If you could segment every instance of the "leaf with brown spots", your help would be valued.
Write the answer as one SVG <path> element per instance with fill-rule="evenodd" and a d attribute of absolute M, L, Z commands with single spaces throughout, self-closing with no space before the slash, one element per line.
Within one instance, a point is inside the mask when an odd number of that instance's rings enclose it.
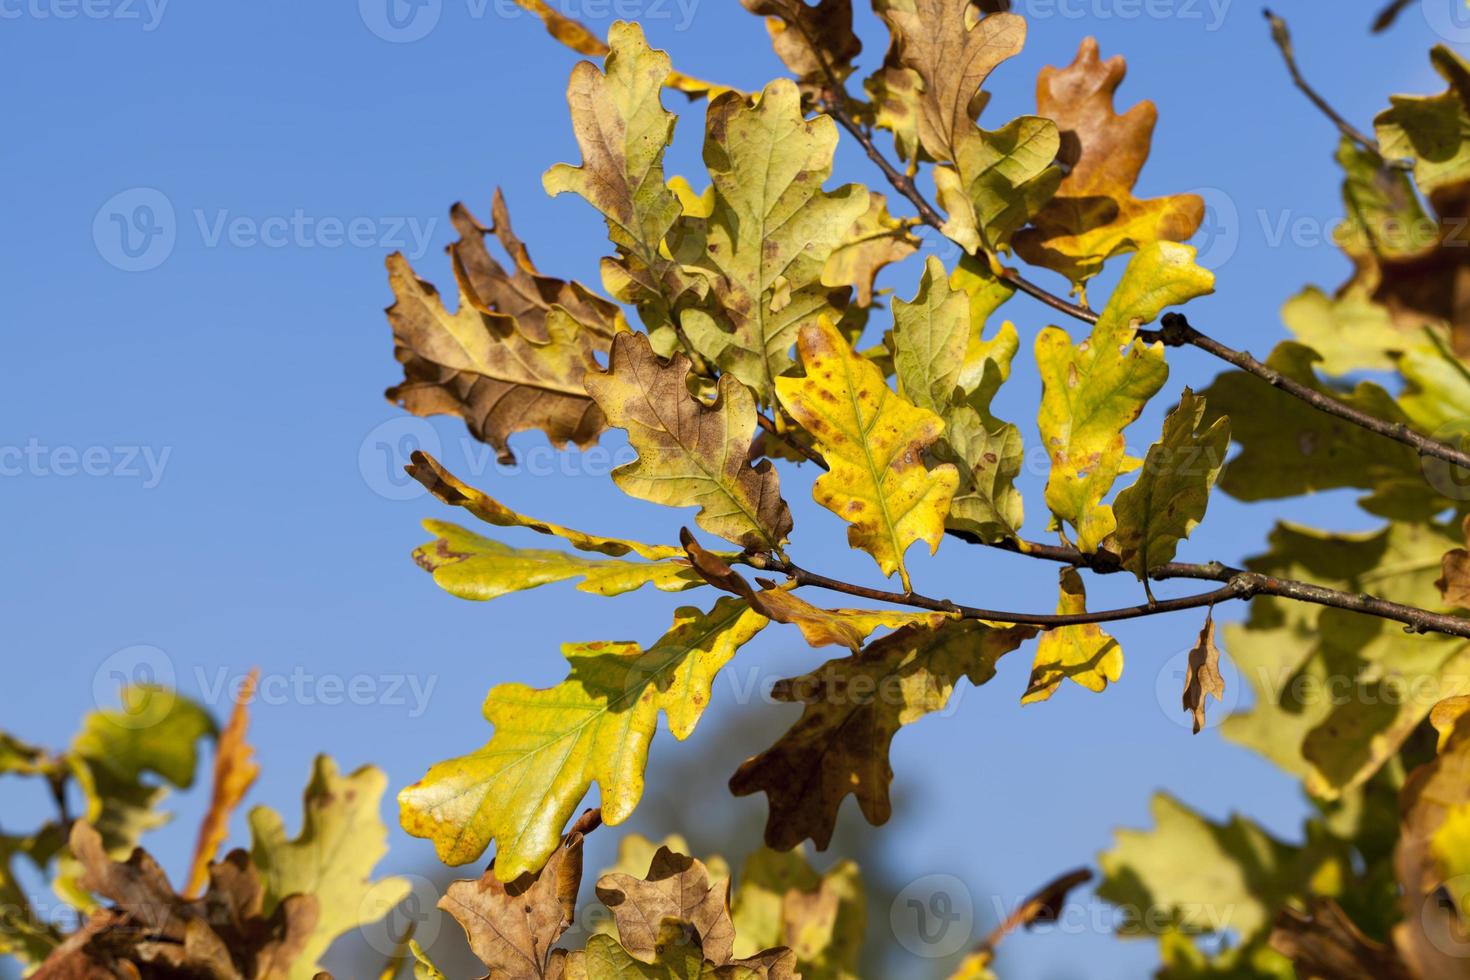
<path fill-rule="evenodd" d="M 1026 261 L 1058 271 L 1079 286 L 1100 271 L 1107 258 L 1161 241 L 1185 241 L 1195 233 L 1204 217 L 1204 202 L 1196 195 L 1184 194 L 1140 201 L 1131 194 L 1150 151 L 1157 111 L 1151 100 L 1138 103 L 1121 116 L 1114 111 L 1113 99 L 1126 71 L 1125 61 L 1119 55 L 1102 62 L 1095 38 L 1083 39 L 1074 63 L 1063 69 L 1044 67 L 1037 79 L 1038 114 L 1055 121 L 1061 135 L 1060 161 L 1068 170 L 1054 197 L 1014 239 L 1014 250 Z"/>
<path fill-rule="evenodd" d="M 796 625 L 810 646 L 844 645 L 856 653 L 870 634 L 881 627 L 895 628 L 912 624 L 938 625 L 953 616 L 946 613 L 914 610 L 828 609 L 817 607 L 794 593 L 767 580 L 756 580 L 762 587 L 758 592 L 721 557 L 704 550 L 685 529 L 680 535 L 695 571 L 711 584 L 743 598 L 757 611 L 769 619 L 785 624 Z"/>
<path fill-rule="evenodd" d="M 544 338 L 529 334 L 514 316 L 478 308 L 462 282 L 458 309 L 450 314 L 434 287 L 418 278 L 400 253 L 388 256 L 389 281 L 397 300 L 386 310 L 395 338 L 395 356 L 404 366 L 405 380 L 387 391 L 387 397 L 416 415 L 453 414 L 463 417 L 472 434 L 493 446 L 503 463 L 515 460 L 507 442 L 511 433 L 540 428 L 556 446 L 591 446 L 606 426 L 603 417 L 583 387 L 584 375 L 599 368 L 594 355 L 607 349 L 608 335 L 585 329 L 567 308 L 553 305 L 544 316 Z M 468 275 L 458 263 L 456 271 Z"/>
<path fill-rule="evenodd" d="M 889 215 L 886 198 L 880 192 L 870 192 L 868 209 L 851 225 L 846 236 L 840 240 L 829 256 L 821 276 L 821 282 L 830 287 L 851 286 L 855 288 L 857 306 L 867 307 L 872 304 L 875 278 L 884 267 L 902 261 L 917 252 L 921 243 L 910 231 L 911 221 L 901 221 Z"/>
<path fill-rule="evenodd" d="M 826 115 L 804 118 L 796 85 L 785 79 L 769 83 L 752 104 L 735 96 L 721 96 L 709 108 L 704 157 L 714 187 L 714 206 L 706 223 L 703 253 L 689 260 L 710 282 L 707 303 L 684 312 L 680 323 L 699 355 L 751 388 L 763 405 L 772 402 L 774 380 L 792 368 L 790 350 L 799 332 L 825 314 L 838 319 L 848 304 L 848 289 L 826 286 L 821 279 L 830 256 L 842 243 L 852 225 L 871 209 L 869 191 L 855 183 L 824 191 L 838 137 L 835 122 Z"/>
<path fill-rule="evenodd" d="M 951 620 L 937 626 L 907 626 L 869 645 L 862 653 L 829 661 L 810 674 L 777 682 L 771 693 L 776 700 L 805 705 L 801 718 L 771 748 L 742 764 L 729 782 L 736 796 L 766 792 L 770 807 L 764 838 L 769 846 L 786 851 L 808 837 L 822 850 L 830 843 L 839 807 L 848 794 L 854 794 L 866 819 L 875 826 L 886 822 L 892 812 L 888 789 L 893 776 L 888 754 L 892 739 L 901 727 L 946 707 L 956 684 L 964 677 L 977 687 L 994 676 L 996 661 L 1037 632 L 1031 627 L 1008 627 L 971 620 Z"/>
<path fill-rule="evenodd" d="M 483 712 L 496 731 L 480 750 L 435 764 L 425 777 L 399 794 L 401 824 L 411 835 L 432 839 L 443 862 L 458 865 L 477 859 L 493 840 L 496 844 L 495 874 L 504 882 L 541 867 L 559 845 L 562 828 L 594 781 L 599 784 L 603 819 L 613 826 L 629 818 L 641 796 L 648 748 L 662 711 L 676 739 L 688 738 L 710 701 L 715 675 L 768 621 L 742 601 L 725 597 L 707 613 L 687 606 L 676 611 L 672 629 L 646 650 L 631 642 L 566 643 L 562 650 L 572 669 L 564 682 L 542 691 L 519 684 L 502 684 L 489 691 Z"/>
<path fill-rule="evenodd" d="M 1193 714 L 1193 732 L 1198 735 L 1205 723 L 1206 696 L 1212 696 L 1219 702 L 1225 694 L 1225 683 L 1219 669 L 1220 652 L 1215 642 L 1215 630 L 1211 611 L 1207 613 L 1206 621 L 1193 648 L 1189 651 L 1182 700 L 1183 709 Z"/>
<path fill-rule="evenodd" d="M 748 461 L 756 427 L 756 407 L 750 391 L 732 377 L 720 377 L 717 398 L 709 405 L 689 393 L 690 360 L 679 353 L 666 364 L 654 352 L 646 335 L 630 333 L 620 336 L 614 344 L 608 371 L 587 376 L 586 388 L 613 425 L 626 429 L 639 458 L 614 470 L 613 481 L 629 496 L 674 507 L 699 506 L 695 519 L 704 529 L 753 551 L 778 551 L 793 527 L 789 509 L 780 495 L 779 478 L 769 459 L 752 466 Z"/>
<path fill-rule="evenodd" d="M 911 544 L 921 540 L 937 551 L 959 478 L 956 468 L 948 463 L 927 470 L 923 454 L 943 434 L 944 422 L 934 413 L 911 404 L 888 388 L 882 372 L 869 360 L 858 355 L 832 323 L 824 319 L 802 330 L 799 345 L 805 377 L 778 379 L 777 390 L 782 406 L 814 439 L 831 469 L 816 480 L 813 492 L 815 500 L 850 523 L 848 543 L 871 554 L 886 576 L 898 570 L 905 590 L 911 587 L 902 556 Z"/>
<path fill-rule="evenodd" d="M 474 955 L 489 968 L 488 977 L 504 980 L 538 980 L 560 976 L 566 951 L 554 949 L 554 943 L 573 924 L 582 872 L 583 835 L 575 831 L 567 836 L 539 871 L 525 873 L 511 883 L 502 883 L 490 868 L 478 879 L 457 880 L 450 884 L 436 906 L 449 914 L 462 926 Z"/>

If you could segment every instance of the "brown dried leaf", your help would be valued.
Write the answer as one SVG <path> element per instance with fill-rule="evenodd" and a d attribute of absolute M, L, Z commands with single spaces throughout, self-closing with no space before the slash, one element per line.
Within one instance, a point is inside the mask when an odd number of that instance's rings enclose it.
<path fill-rule="evenodd" d="M 690 359 L 678 353 L 667 364 L 656 356 L 645 334 L 625 333 L 614 342 L 608 370 L 586 376 L 586 389 L 612 424 L 625 429 L 639 458 L 614 470 L 613 481 L 630 496 L 675 507 L 699 506 L 696 522 L 704 529 L 753 551 L 776 551 L 793 528 L 790 512 L 780 493 L 779 478 L 769 459 L 750 466 L 748 456 L 757 423 L 755 403 L 750 391 L 732 377 L 721 376 L 715 401 L 708 405 L 689 393 Z"/>
<path fill-rule="evenodd" d="M 854 60 L 861 51 L 862 44 L 853 32 L 851 0 L 819 0 L 814 6 L 803 0 L 741 0 L 742 5 L 752 13 L 766 18 L 766 24 L 776 54 L 795 75 L 805 91 L 813 92 L 841 83 L 852 73 Z"/>
<path fill-rule="evenodd" d="M 529 334 L 514 316 L 477 308 L 464 263 L 455 263 L 461 278 L 459 308 L 451 315 L 433 286 L 417 278 L 401 253 L 388 256 L 389 279 L 397 301 L 386 311 L 394 332 L 395 356 L 404 366 L 404 381 L 385 392 L 388 398 L 417 415 L 450 414 L 462 416 L 473 435 L 495 447 L 502 463 L 515 460 L 506 440 L 513 432 L 540 428 L 556 446 L 593 444 L 605 427 L 604 417 L 583 388 L 584 375 L 599 368 L 593 354 L 607 350 L 608 335 L 586 329 L 566 307 L 550 306 L 543 319 L 544 339 Z"/>
<path fill-rule="evenodd" d="M 437 906 L 452 916 L 463 927 L 472 950 L 489 969 L 489 977 L 504 980 L 538 980 L 555 975 L 561 956 L 553 957 L 553 945 L 573 922 L 582 872 L 583 834 L 576 832 L 569 834 L 539 872 L 526 872 L 509 884 L 500 882 L 491 867 L 477 880 L 458 880 L 449 885 Z"/>
<path fill-rule="evenodd" d="M 637 959 L 651 964 L 657 960 L 659 934 L 665 919 L 672 918 L 689 923 L 700 937 L 704 959 L 715 964 L 728 963 L 731 957 L 735 934 L 727 907 L 729 879 L 712 882 L 706 866 L 698 860 L 660 847 L 654 856 L 647 874 L 641 879 L 625 873 L 606 874 L 595 884 L 598 897 L 613 914 L 620 945 Z"/>
<path fill-rule="evenodd" d="M 247 705 L 253 696 L 259 675 L 259 668 L 254 668 L 239 691 L 232 713 L 216 744 L 210 805 L 202 821 L 191 864 L 191 869 L 184 892 L 185 896 L 197 896 L 204 886 L 209 874 L 209 868 L 228 833 L 229 818 L 259 774 L 259 765 L 252 759 L 253 751 L 245 740 L 248 724 Z"/>
<path fill-rule="evenodd" d="M 886 822 L 892 812 L 888 788 L 893 775 L 887 752 L 898 729 L 945 707 L 956 684 L 964 677 L 977 687 L 993 677 L 998 659 L 1036 633 L 1034 628 L 1000 626 L 973 620 L 949 620 L 938 626 L 906 626 L 868 646 L 861 654 L 832 660 L 806 676 L 778 681 L 771 693 L 776 700 L 804 704 L 802 718 L 768 750 L 742 764 L 729 783 L 737 797 L 765 791 L 771 805 L 764 838 L 771 847 L 784 851 L 810 837 L 821 850 L 830 842 L 839 807 L 847 795 L 855 793 L 864 816 L 875 826 Z"/>
<path fill-rule="evenodd" d="M 1053 199 L 1013 241 L 1015 252 L 1028 262 L 1054 269 L 1079 284 L 1098 273 L 1106 259 L 1156 241 L 1185 241 L 1197 231 L 1205 213 L 1202 199 L 1191 193 L 1141 201 L 1131 193 L 1149 152 L 1158 110 L 1151 101 L 1142 101 L 1120 116 L 1113 108 L 1113 99 L 1127 68 L 1121 55 L 1102 61 L 1094 37 L 1084 39 L 1073 63 L 1064 69 L 1042 68 L 1037 83 L 1038 113 L 1055 121 L 1063 137 L 1058 160 L 1069 169 Z"/>
<path fill-rule="evenodd" d="M 1291 961 L 1297 976 L 1327 980 L 1419 980 L 1403 963 L 1393 949 L 1364 935 L 1336 902 L 1329 898 L 1316 897 L 1311 900 L 1309 910 L 1303 911 L 1287 906 L 1278 916 L 1269 940 L 1270 946 Z"/>
<path fill-rule="evenodd" d="M 1470 607 L 1470 552 L 1463 548 L 1456 548 L 1447 552 L 1442 559 L 1442 575 L 1435 583 L 1445 601 L 1455 607 Z M 1470 542 L 1470 516 L 1466 517 L 1463 526 L 1467 542 Z"/>
<path fill-rule="evenodd" d="M 1210 611 L 1194 646 L 1189 653 L 1182 699 L 1183 709 L 1193 713 L 1193 731 L 1196 735 L 1204 727 L 1206 695 L 1212 696 L 1218 701 L 1222 699 L 1225 691 L 1225 683 L 1219 669 L 1220 651 L 1216 645 L 1213 619 Z"/>

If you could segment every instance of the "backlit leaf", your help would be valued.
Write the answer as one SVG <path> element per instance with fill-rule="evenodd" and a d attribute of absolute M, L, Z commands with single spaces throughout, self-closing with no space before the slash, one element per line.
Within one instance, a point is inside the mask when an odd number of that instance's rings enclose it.
<path fill-rule="evenodd" d="M 855 794 L 864 817 L 873 825 L 884 824 L 891 815 L 889 745 L 900 728 L 946 707 L 956 684 L 964 677 L 977 687 L 993 677 L 997 660 L 1036 633 L 1030 627 L 1003 627 L 970 620 L 952 620 L 935 627 L 907 626 L 869 645 L 861 654 L 831 660 L 810 674 L 777 682 L 771 693 L 776 700 L 804 704 L 803 716 L 770 749 L 742 764 L 729 783 L 737 797 L 764 791 L 771 807 L 765 829 L 766 844 L 786 851 L 810 837 L 820 850 L 829 845 L 840 805 L 849 794 Z"/>
<path fill-rule="evenodd" d="M 1113 508 L 1118 527 L 1110 543 L 1124 566 L 1146 583 L 1149 570 L 1173 560 L 1178 546 L 1204 517 L 1210 491 L 1225 460 L 1231 429 L 1227 418 L 1217 418 L 1207 428 L 1201 424 L 1206 402 L 1186 388 L 1177 406 L 1166 416 L 1160 439 L 1149 448 L 1137 482 L 1120 492 Z"/>
<path fill-rule="evenodd" d="M 914 406 L 889 389 L 880 370 L 856 353 L 832 324 L 824 320 L 803 329 L 799 345 L 806 377 L 779 379 L 777 390 L 783 407 L 815 440 L 832 469 L 818 478 L 813 489 L 816 501 L 849 522 L 848 543 L 871 554 L 885 575 L 898 571 L 906 591 L 910 585 L 902 556 L 911 544 L 922 539 L 935 552 L 944 532 L 944 521 L 958 482 L 958 471 L 949 464 L 926 470 L 922 454 L 943 433 L 943 421 L 931 412 Z"/>
<path fill-rule="evenodd" d="M 1088 339 L 1075 347 L 1062 329 L 1048 326 L 1037 335 L 1035 349 L 1044 391 L 1037 422 L 1052 465 L 1046 488 L 1046 500 L 1058 523 L 1066 522 L 1077 530 L 1079 549 L 1094 552 L 1117 525 L 1111 508 L 1102 502 L 1125 464 L 1124 428 L 1137 418 L 1148 401 L 1162 386 L 1168 373 L 1162 346 L 1134 343 L 1137 323 L 1151 321 L 1165 309 L 1213 291 L 1213 275 L 1194 264 L 1194 249 L 1171 243 L 1154 243 L 1133 258 Z"/>
<path fill-rule="evenodd" d="M 200 828 L 183 894 L 192 896 L 199 894 L 206 883 L 210 866 L 228 835 L 230 818 L 259 773 L 259 766 L 253 759 L 254 752 L 245 740 L 248 727 L 248 705 L 253 696 L 259 676 L 258 667 L 250 673 L 244 685 L 239 689 L 228 722 L 220 734 L 216 745 L 210 803 Z"/>
<path fill-rule="evenodd" d="M 853 32 L 851 0 L 821 0 L 813 5 L 801 0 L 741 0 L 743 6 L 752 13 L 764 17 L 776 53 L 806 91 L 816 92 L 842 82 L 852 73 L 854 60 L 861 51 L 862 44 Z"/>
<path fill-rule="evenodd" d="M 1027 689 L 1022 698 L 1022 704 L 1048 700 L 1068 677 L 1091 692 L 1102 692 L 1108 683 L 1119 681 L 1123 668 L 1123 653 L 1117 642 L 1095 623 L 1054 628 L 1043 633 L 1039 641 Z M 1081 577 L 1074 568 L 1066 568 L 1060 572 L 1060 596 L 1056 611 L 1064 616 L 1087 612 L 1085 590 Z"/>
<path fill-rule="evenodd" d="M 1109 257 L 1162 241 L 1185 241 L 1195 233 L 1204 217 L 1204 203 L 1197 195 L 1185 194 L 1146 200 L 1135 198 L 1132 192 L 1150 150 L 1157 112 L 1152 101 L 1142 101 L 1120 116 L 1113 108 L 1113 97 L 1125 74 L 1125 61 L 1119 56 L 1100 61 L 1097 42 L 1089 36 L 1083 40 L 1073 64 L 1063 69 L 1043 67 L 1037 82 L 1038 115 L 1054 120 L 1061 134 L 1060 160 L 1068 170 L 1053 199 L 1014 240 L 1015 252 L 1027 261 L 1057 270 L 1078 285 L 1097 274 Z"/>
<path fill-rule="evenodd" d="M 814 324 L 823 313 L 838 318 L 847 302 L 846 290 L 834 290 L 820 281 L 826 264 L 849 230 L 870 208 L 869 192 L 853 183 L 829 192 L 821 188 L 830 172 L 837 139 L 836 124 L 827 116 L 804 119 L 796 86 L 785 79 L 771 82 L 751 105 L 734 96 L 719 97 L 710 104 L 704 155 L 715 190 L 715 208 L 707 222 L 705 250 L 698 263 L 710 280 L 710 306 L 685 312 L 681 324 L 700 354 L 754 390 L 762 404 L 772 401 L 774 381 L 791 366 L 790 348 L 805 325 Z"/>
<path fill-rule="evenodd" d="M 615 342 L 608 371 L 587 377 L 587 388 L 612 424 L 625 429 L 640 458 L 613 471 L 613 481 L 630 496 L 671 506 L 699 506 L 695 519 L 703 528 L 753 551 L 778 551 L 792 528 L 790 512 L 780 495 L 778 475 L 768 459 L 751 466 L 748 459 L 756 427 L 756 406 L 749 390 L 730 376 L 720 378 L 717 398 L 708 405 L 689 393 L 690 360 L 679 353 L 667 365 L 655 355 L 645 335 L 628 333 Z"/>
<path fill-rule="evenodd" d="M 269 807 L 255 807 L 249 814 L 252 837 L 251 857 L 260 874 L 264 891 L 263 914 L 268 915 L 297 895 L 314 896 L 321 911 L 298 959 L 291 969 L 290 980 L 311 980 L 320 969 L 316 964 L 336 938 L 382 918 L 410 893 L 410 882 L 403 878 L 371 879 L 373 869 L 387 852 L 387 829 L 379 815 L 379 805 L 388 780 L 383 771 L 367 765 L 343 777 L 332 759 L 322 754 L 314 763 L 312 778 L 304 794 L 304 815 L 299 835 L 288 840 L 281 816 Z"/>
<path fill-rule="evenodd" d="M 872 303 L 874 282 L 879 272 L 888 265 L 902 261 L 918 250 L 920 242 L 909 230 L 909 224 L 892 217 L 888 212 L 886 197 L 877 192 L 869 192 L 869 208 L 853 222 L 845 237 L 838 242 L 828 257 L 821 275 L 821 282 L 830 287 L 853 286 L 856 292 L 855 298 L 858 306 L 867 307 Z"/>
<path fill-rule="evenodd" d="M 399 794 L 401 823 L 411 835 L 433 839 L 441 860 L 451 865 L 474 861 L 493 840 L 497 844 L 495 874 L 504 882 L 540 868 L 559 843 L 560 831 L 594 781 L 600 785 L 603 819 L 613 825 L 627 819 L 641 796 L 647 749 L 662 710 L 676 739 L 688 738 L 708 704 L 715 674 L 767 621 L 738 599 L 721 599 L 708 614 L 686 607 L 677 611 L 671 631 L 645 651 L 633 642 L 567 643 L 562 649 L 572 668 L 566 681 L 542 691 L 519 684 L 503 684 L 490 690 L 483 712 L 496 731 L 490 742 L 474 753 L 436 764 L 425 777 Z"/>
<path fill-rule="evenodd" d="M 857 866 L 851 861 L 840 861 L 820 876 L 810 868 L 800 847 L 784 853 L 761 847 L 747 858 L 738 877 L 739 886 L 732 900 L 732 915 L 736 930 L 735 955 L 748 957 L 767 947 L 786 946 L 794 952 L 802 980 L 856 980 L 865 922 L 864 890 Z"/>

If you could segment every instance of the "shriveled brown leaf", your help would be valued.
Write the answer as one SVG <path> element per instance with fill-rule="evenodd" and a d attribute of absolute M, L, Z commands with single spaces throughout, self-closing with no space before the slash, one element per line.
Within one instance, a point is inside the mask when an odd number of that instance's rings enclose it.
<path fill-rule="evenodd" d="M 254 752 L 245 740 L 248 726 L 248 704 L 254 693 L 259 676 L 259 668 L 251 670 L 237 697 L 229 719 L 216 744 L 210 805 L 201 824 L 184 893 L 187 897 L 198 895 L 208 879 L 209 867 L 227 836 L 229 819 L 259 774 L 259 767 L 252 757 Z"/>
<path fill-rule="evenodd" d="M 645 334 L 626 333 L 614 342 L 608 370 L 586 376 L 586 389 L 613 425 L 626 429 L 639 458 L 614 470 L 613 481 L 630 496 L 670 506 L 699 506 L 695 520 L 706 530 L 754 551 L 775 551 L 793 528 L 789 508 L 780 495 L 779 478 L 769 459 L 750 466 L 748 455 L 756 427 L 756 407 L 750 391 L 732 377 L 721 376 L 716 400 L 708 405 L 689 393 L 690 360 L 678 353 L 666 364 L 655 354 Z"/>
<path fill-rule="evenodd" d="M 599 368 L 594 354 L 607 349 L 608 336 L 587 330 L 562 306 L 551 307 L 544 320 L 544 340 L 527 333 L 514 316 L 478 309 L 462 281 L 458 309 L 450 314 L 433 285 L 418 279 L 401 253 L 388 256 L 389 279 L 397 301 L 386 311 L 394 332 L 395 356 L 404 367 L 405 381 L 387 390 L 387 398 L 417 415 L 454 414 L 463 418 L 474 436 L 494 446 L 502 463 L 515 460 L 507 441 L 513 432 L 540 428 L 556 446 L 593 444 L 605 427 L 605 420 L 583 386 L 584 375 Z"/>
<path fill-rule="evenodd" d="M 1470 552 L 1463 548 L 1457 548 L 1449 551 L 1443 556 L 1441 568 L 1442 574 L 1435 584 L 1446 602 L 1457 607 L 1470 607 Z M 1466 517 L 1463 527 L 1467 541 L 1470 542 L 1470 516 Z"/>
<path fill-rule="evenodd" d="M 802 0 L 741 0 L 742 5 L 752 13 L 766 18 L 766 24 L 776 54 L 797 77 L 804 90 L 815 91 L 841 83 L 852 73 L 854 60 L 863 46 L 852 30 L 852 0 L 820 0 L 814 5 Z"/>
<path fill-rule="evenodd" d="M 582 872 L 583 834 L 571 832 L 539 872 L 528 872 L 509 883 L 501 883 L 491 867 L 477 880 L 458 880 L 449 885 L 438 905 L 463 927 L 472 951 L 489 969 L 488 977 L 503 980 L 542 980 L 559 974 L 561 956 L 554 956 L 553 945 L 573 922 Z"/>
<path fill-rule="evenodd" d="M 729 879 L 712 882 L 706 866 L 697 859 L 660 847 L 653 857 L 649 870 L 642 879 L 621 872 L 604 875 L 596 884 L 597 897 L 612 912 L 621 946 L 636 958 L 649 963 L 656 962 L 660 930 L 665 920 L 671 918 L 689 923 L 701 939 L 704 960 L 723 965 L 731 959 L 735 934 L 728 910 Z"/>
<path fill-rule="evenodd" d="M 893 775 L 887 752 L 899 728 L 945 707 L 956 684 L 964 677 L 977 687 L 993 677 L 998 659 L 1036 633 L 1034 628 L 998 626 L 974 620 L 950 620 L 938 626 L 906 626 L 869 645 L 861 654 L 832 660 L 810 674 L 777 682 L 771 693 L 776 700 L 804 704 L 803 716 L 771 748 L 741 765 L 729 783 L 737 797 L 765 791 L 771 805 L 764 838 L 771 847 L 785 851 L 809 837 L 822 850 L 830 841 L 838 811 L 847 794 L 855 794 L 864 816 L 875 826 L 886 822 L 891 812 L 889 785 Z"/>
<path fill-rule="evenodd" d="M 1408 969 L 1393 949 L 1366 936 L 1333 899 L 1316 897 L 1305 912 L 1288 906 L 1278 916 L 1269 940 L 1271 947 L 1291 961 L 1297 977 L 1327 980 L 1422 980 Z"/>
<path fill-rule="evenodd" d="M 222 861 L 209 867 L 209 886 L 201 898 L 188 900 L 175 893 L 159 865 L 140 847 L 124 862 L 113 861 L 105 851 L 100 835 L 88 824 L 79 820 L 73 827 L 68 845 L 83 869 L 79 885 L 113 903 L 114 908 L 88 924 L 83 943 L 63 944 L 35 976 L 53 980 L 113 975 L 127 977 L 178 976 L 230 980 L 288 980 L 293 963 L 301 956 L 319 918 L 319 903 L 314 895 L 294 894 L 281 901 L 269 918 L 261 915 L 266 893 L 248 854 L 235 849 Z"/>
<path fill-rule="evenodd" d="M 1198 734 L 1205 724 L 1206 695 L 1212 696 L 1218 701 L 1224 697 L 1225 683 L 1219 669 L 1220 652 L 1215 642 L 1215 630 L 1211 611 L 1209 612 L 1195 644 L 1189 653 L 1182 699 L 1183 709 L 1193 714 L 1193 733 Z"/>
<path fill-rule="evenodd" d="M 1051 268 L 1079 284 L 1099 272 L 1107 258 L 1160 240 L 1185 241 L 1195 233 L 1204 217 L 1203 199 L 1190 193 L 1140 201 L 1131 194 L 1150 151 L 1157 110 L 1151 101 L 1142 101 L 1121 115 L 1114 111 L 1113 99 L 1127 68 L 1121 55 L 1101 61 L 1095 38 L 1084 39 L 1072 64 L 1065 68 L 1043 67 L 1037 82 L 1038 113 L 1055 121 L 1062 135 L 1059 161 L 1069 169 L 1054 198 L 1013 241 L 1014 249 L 1025 261 Z"/>

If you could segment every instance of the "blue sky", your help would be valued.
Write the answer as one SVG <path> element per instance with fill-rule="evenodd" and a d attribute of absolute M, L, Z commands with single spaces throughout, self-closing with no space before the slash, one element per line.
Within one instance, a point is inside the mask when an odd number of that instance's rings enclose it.
<path fill-rule="evenodd" d="M 577 160 L 563 95 L 575 59 L 507 0 L 435 0 L 390 22 L 381 3 L 0 0 L 10 137 L 1 149 L 7 353 L 0 395 L 7 682 L 0 686 L 0 726 L 32 741 L 63 746 L 81 715 L 109 695 L 112 671 L 143 663 L 224 713 L 223 686 L 257 664 L 270 684 L 251 722 L 264 772 L 250 799 L 284 809 L 292 826 L 313 754 L 384 766 L 395 789 L 489 736 L 479 703 L 493 683 L 559 681 L 561 641 L 657 638 L 680 598 L 653 592 L 605 601 L 556 585 L 484 605 L 451 599 L 408 559 L 424 517 L 458 518 L 401 481 L 392 454 L 426 444 L 452 469 L 522 510 L 586 528 L 670 541 L 688 517 L 622 497 L 605 478 L 623 443 L 610 432 L 600 453 L 559 457 L 534 433 L 513 440 L 523 463 L 509 473 L 453 419 L 412 421 L 381 397 L 394 380 L 383 257 L 402 249 L 425 278 L 447 284 L 448 204 L 460 199 L 487 220 L 492 189 L 503 186 L 518 230 L 544 271 L 593 283 L 606 245 L 599 217 L 578 198 L 547 199 L 539 178 L 552 163 Z M 1177 707 L 1179 662 L 1201 622 L 1187 614 L 1118 625 L 1127 664 L 1122 682 L 1098 696 L 1069 685 L 1047 704 L 1019 707 L 1029 654 L 1008 658 L 994 681 L 896 738 L 897 816 L 888 827 L 848 835 L 899 886 L 938 872 L 960 879 L 974 907 L 976 937 L 1030 888 L 1106 848 L 1113 827 L 1146 825 L 1149 795 L 1162 786 L 1216 818 L 1238 809 L 1291 837 L 1305 808 L 1292 782 L 1210 731 L 1192 738 Z M 1332 128 L 1290 86 L 1257 9 L 1235 0 L 1030 0 L 1027 50 L 993 74 L 987 125 L 1033 110 L 1036 69 L 1068 62 L 1087 33 L 1130 62 L 1119 108 L 1151 97 L 1161 113 L 1140 196 L 1198 190 L 1212 207 L 1202 254 L 1218 273 L 1218 294 L 1190 306 L 1191 321 L 1262 356 L 1281 335 L 1278 305 L 1308 282 L 1333 288 L 1348 270 L 1324 232 L 1340 214 Z M 650 801 L 629 826 L 665 833 L 680 801 L 706 815 L 684 830 L 698 848 L 759 831 L 763 799 L 728 800 L 717 765 L 763 749 L 791 719 L 790 707 L 737 704 L 742 692 L 821 661 L 793 631 L 772 630 L 744 651 L 690 742 L 661 738 L 652 759 Z M 1411 5 L 1388 35 L 1367 34 L 1376 7 L 1285 0 L 1304 70 L 1349 118 L 1366 127 L 1391 92 L 1439 91 L 1425 54 L 1432 42 L 1470 37 L 1443 0 Z M 760 23 L 731 0 L 552 0 L 602 33 L 616 16 L 638 18 L 680 69 L 750 90 L 780 73 Z M 1137 977 L 1153 959 L 1153 947 L 1108 936 L 1104 908 L 1087 902 L 1083 924 L 1010 940 L 1001 963 L 1013 978 Z M 936 559 L 912 557 L 916 587 L 993 608 L 1046 609 L 1054 602 L 1055 569 L 947 541 Z M 1275 514 L 1343 530 L 1367 526 L 1347 496 L 1247 507 L 1218 496 L 1184 555 L 1234 561 L 1258 549 Z M 841 522 L 809 501 L 810 470 L 782 473 L 797 517 L 797 560 L 876 581 L 870 561 L 847 550 Z M 1022 296 L 1005 309 L 1024 337 L 1016 376 L 996 404 L 1034 442 L 1037 390 L 1029 345 L 1049 313 Z M 1182 386 L 1205 387 L 1218 366 L 1197 350 L 1171 351 L 1171 383 L 1129 436 L 1141 449 Z M 669 172 L 696 174 L 703 107 L 671 94 L 665 102 L 682 113 Z M 149 846 L 181 873 L 202 801 L 192 798 Z M 395 807 L 384 801 L 394 831 L 388 869 L 437 876 L 431 846 L 396 831 Z M 1029 535 L 1044 535 L 1043 471 L 1026 475 Z M 882 183 L 857 150 L 842 144 L 836 179 Z M 1110 580 L 1093 589 L 1096 606 L 1137 601 L 1137 584 Z M 40 806 L 6 784 L 6 829 Z M 887 904 L 869 911 L 876 943 L 893 943 Z M 882 37 L 864 18 L 864 69 L 881 58 Z M 879 283 L 912 296 L 917 262 Z M 594 839 L 593 868 L 616 839 L 604 830 Z M 904 975 L 926 976 L 923 960 L 907 959 Z"/>

